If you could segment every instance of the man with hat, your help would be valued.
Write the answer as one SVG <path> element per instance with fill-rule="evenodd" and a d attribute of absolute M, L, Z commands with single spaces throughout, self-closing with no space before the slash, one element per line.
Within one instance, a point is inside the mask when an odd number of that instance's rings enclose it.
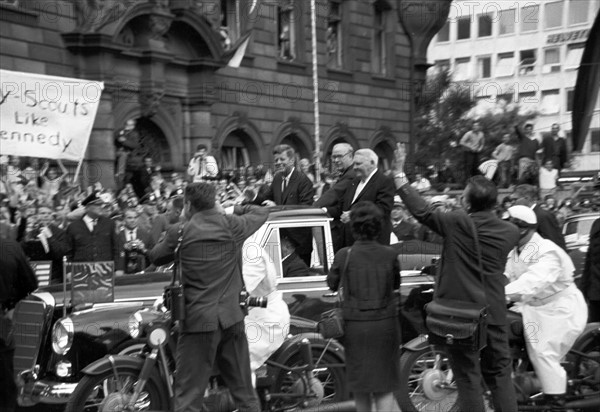
<path fill-rule="evenodd" d="M 119 257 L 119 252 L 117 234 L 114 221 L 106 216 L 105 210 L 109 204 L 109 194 L 94 191 L 81 202 L 82 206 L 86 209 L 83 217 L 75 220 L 67 227 L 66 232 L 69 245 L 69 260 L 73 262 L 84 262 L 113 261 L 115 266 L 115 275 L 123 275 L 123 259 Z"/>
<path fill-rule="evenodd" d="M 139 223 L 138 226 L 151 233 L 153 226 L 155 217 L 156 217 L 158 212 L 157 207 L 158 200 L 155 194 L 151 193 L 148 193 L 140 199 L 141 209 L 138 219 Z"/>
<path fill-rule="evenodd" d="M 543 238 L 536 232 L 537 220 L 536 215 L 532 209 L 521 204 L 508 208 L 509 220 L 519 228 L 519 244 L 508 255 L 505 273 L 510 282 L 505 288 L 506 297 L 518 303 L 512 309 L 522 313 L 524 325 L 536 325 L 535 334 L 527 334 L 525 339 L 527 351 L 548 403 L 552 405 L 563 405 L 567 387 L 567 375 L 560 362 L 584 329 L 587 321 L 587 307 L 583 295 L 576 286 L 573 279 L 574 266 L 570 258 L 563 249 L 551 241 Z"/>

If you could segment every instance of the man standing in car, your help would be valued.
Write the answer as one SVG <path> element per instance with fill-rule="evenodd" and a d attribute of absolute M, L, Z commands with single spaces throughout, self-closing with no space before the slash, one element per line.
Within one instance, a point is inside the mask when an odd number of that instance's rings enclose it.
<path fill-rule="evenodd" d="M 180 239 L 179 259 L 185 298 L 185 319 L 181 326 L 176 352 L 175 412 L 201 412 L 205 390 L 216 363 L 227 386 L 230 390 L 239 411 L 256 412 L 260 411 L 260 404 L 252 385 L 248 344 L 244 328 L 244 312 L 240 306 L 240 295 L 243 285 L 241 269 L 243 244 L 268 218 L 268 209 L 255 206 L 235 206 L 234 212 L 243 216 L 223 215 L 223 209 L 215 202 L 216 190 L 213 184 L 201 182 L 188 184 L 184 196 L 184 212 L 188 219 L 186 223 L 175 225 L 169 228 L 164 239 L 154 247 L 149 256 L 154 264 L 161 265 L 172 262 Z"/>
<path fill-rule="evenodd" d="M 2 270 L 0 277 L 0 412 L 11 412 L 16 408 L 17 390 L 14 380 L 13 359 L 14 347 L 10 335 L 12 324 L 12 312 L 17 302 L 37 288 L 37 281 L 34 273 L 19 243 L 13 240 L 0 236 L 0 266 Z"/>
<path fill-rule="evenodd" d="M 483 380 L 492 394 L 492 400 L 495 411 L 517 411 L 516 397 L 511 377 L 512 368 L 508 342 L 507 312 L 504 291 L 505 278 L 503 274 L 508 253 L 516 246 L 519 239 L 518 230 L 513 224 L 500 220 L 493 211 L 497 200 L 497 189 L 493 182 L 482 176 L 475 176 L 468 180 L 462 198 L 464 210 L 447 211 L 427 202 L 411 187 L 404 171 L 406 155 L 404 146 L 399 144 L 395 153 L 396 161 L 394 173 L 395 186 L 404 203 L 417 220 L 444 238 L 439 274 L 436 279 L 434 299 L 449 299 L 478 303 L 481 292 L 485 294 L 488 306 L 487 346 L 480 351 L 472 351 L 446 346 L 458 389 L 458 411 L 484 411 L 483 392 Z"/>

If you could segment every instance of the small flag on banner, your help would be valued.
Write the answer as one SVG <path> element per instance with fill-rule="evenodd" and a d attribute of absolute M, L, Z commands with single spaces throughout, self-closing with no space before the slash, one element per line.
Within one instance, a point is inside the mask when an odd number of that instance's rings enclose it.
<path fill-rule="evenodd" d="M 52 266 L 52 261 L 31 261 L 30 264 L 33 270 L 38 281 L 38 287 L 48 286 L 50 283 L 51 274 Z"/>
<path fill-rule="evenodd" d="M 227 61 L 227 66 L 236 68 L 240 66 L 250 41 L 250 38 L 256 21 L 260 12 L 260 7 L 259 0 L 246 0 L 240 4 L 239 14 L 243 31 L 238 39 L 235 41 L 230 50 L 227 51 L 224 56 Z"/>

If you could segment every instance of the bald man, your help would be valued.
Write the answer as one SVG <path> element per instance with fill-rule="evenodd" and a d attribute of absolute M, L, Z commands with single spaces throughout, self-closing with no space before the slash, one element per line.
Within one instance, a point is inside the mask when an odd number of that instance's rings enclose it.
<path fill-rule="evenodd" d="M 390 241 L 390 235 L 392 226 L 390 213 L 393 207 L 393 202 L 395 191 L 394 183 L 392 178 L 383 174 L 377 167 L 378 163 L 378 156 L 370 149 L 359 149 L 354 153 L 353 162 L 353 168 L 355 177 L 345 192 L 341 202 L 341 213 L 338 217 L 343 224 L 342 243 L 341 247 L 351 246 L 354 242 L 354 238 L 351 231 L 350 220 L 350 210 L 353 204 L 360 201 L 371 201 L 381 210 L 384 216 L 384 220 L 378 242 L 384 245 L 389 245 Z"/>

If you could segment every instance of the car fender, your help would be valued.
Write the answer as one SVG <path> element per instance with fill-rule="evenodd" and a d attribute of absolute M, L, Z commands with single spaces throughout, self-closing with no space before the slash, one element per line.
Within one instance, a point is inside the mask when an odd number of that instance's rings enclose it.
<path fill-rule="evenodd" d="M 408 351 L 417 352 L 425 349 L 429 347 L 430 345 L 428 341 L 427 335 L 421 335 L 417 337 L 408 342 L 402 346 L 402 351 Z"/>
<path fill-rule="evenodd" d="M 90 375 L 98 375 L 104 373 L 113 368 L 113 364 L 117 370 L 123 367 L 141 370 L 144 363 L 145 359 L 131 356 L 113 355 L 109 355 L 94 362 L 85 367 L 82 371 L 83 374 Z"/>
<path fill-rule="evenodd" d="M 300 342 L 306 337 L 311 343 L 312 348 L 322 350 L 327 347 L 328 351 L 338 358 L 341 363 L 345 362 L 344 348 L 340 343 L 335 340 L 331 340 L 329 341 L 325 339 L 318 333 L 300 333 L 285 340 L 281 347 L 272 355 L 270 359 L 278 363 L 283 364 L 293 356 L 298 353 Z"/>

